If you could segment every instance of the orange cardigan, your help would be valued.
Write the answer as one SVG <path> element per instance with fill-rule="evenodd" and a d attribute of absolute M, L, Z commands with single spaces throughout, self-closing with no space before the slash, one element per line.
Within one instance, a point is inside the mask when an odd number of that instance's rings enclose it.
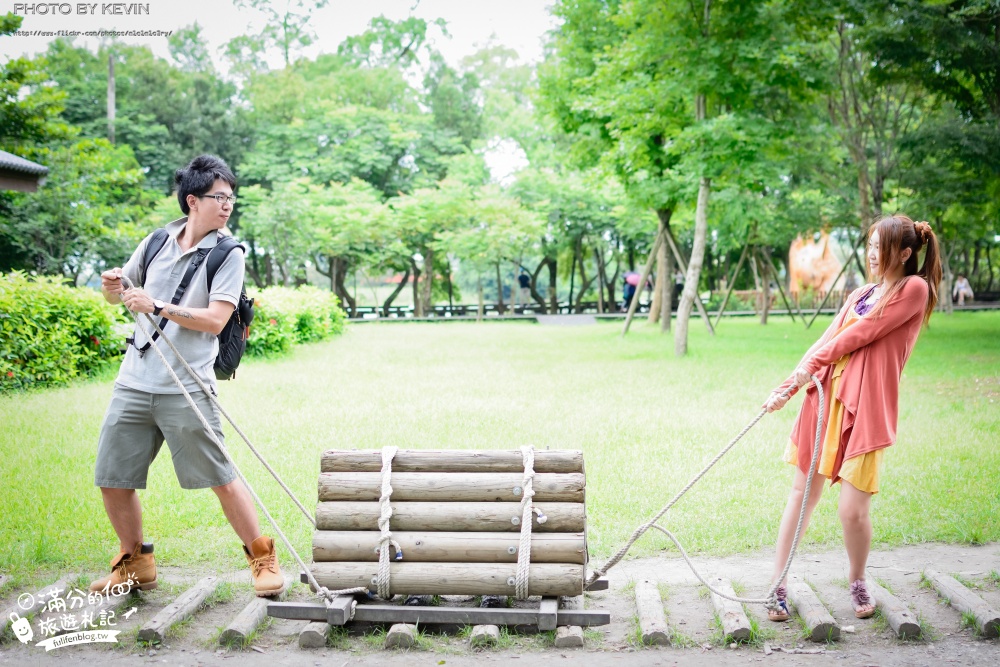
<path fill-rule="evenodd" d="M 898 393 L 902 370 L 917 340 L 922 324 L 929 291 L 927 283 L 920 276 L 910 276 L 878 317 L 865 316 L 838 334 L 849 311 L 872 285 L 867 285 L 855 290 L 829 328 L 803 359 L 799 366 L 820 378 L 828 402 L 833 364 L 845 354 L 852 355 L 842 374 L 837 397 L 846 408 L 840 437 L 845 449 L 841 461 L 893 445 L 895 441 L 898 418 Z M 814 385 L 810 383 L 790 438 L 799 447 L 800 463 L 804 458 L 807 468 L 814 443 L 818 410 L 818 396 Z M 794 384 L 794 374 L 775 391 L 781 391 Z"/>

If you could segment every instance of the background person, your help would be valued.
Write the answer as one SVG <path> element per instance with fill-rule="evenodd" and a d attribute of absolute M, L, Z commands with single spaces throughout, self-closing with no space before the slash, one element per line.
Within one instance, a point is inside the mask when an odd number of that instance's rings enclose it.
<path fill-rule="evenodd" d="M 895 442 L 898 413 L 898 393 L 902 370 L 915 344 L 922 325 L 927 324 L 936 302 L 941 270 L 937 240 L 929 225 L 901 215 L 883 217 L 870 227 L 868 249 L 869 271 L 873 282 L 856 290 L 822 337 L 809 349 L 792 376 L 773 392 L 765 404 L 768 412 L 782 408 L 789 399 L 779 394 L 787 388 L 796 389 L 811 382 L 810 375 L 816 375 L 822 382 L 826 399 L 825 415 L 818 415 L 818 394 L 810 383 L 786 451 L 786 461 L 796 466 L 793 484 L 779 528 L 772 584 L 777 582 L 789 554 L 804 495 L 818 418 L 826 425 L 817 471 L 813 481 L 802 528 L 803 535 L 822 492 L 825 480 L 841 484 L 838 510 L 848 557 L 850 589 L 854 613 L 859 619 L 874 615 L 875 608 L 864 581 L 872 534 L 870 507 L 872 495 L 878 492 L 879 469 L 884 449 Z M 769 610 L 769 619 L 779 622 L 789 618 L 786 604 L 779 610 Z M 779 603 L 784 604 L 786 593 L 783 580 L 778 590 Z M 924 262 L 918 270 L 918 252 L 925 248 Z"/>
<path fill-rule="evenodd" d="M 953 289 L 952 299 L 957 301 L 958 305 L 964 306 L 965 300 L 967 298 L 971 300 L 974 299 L 974 294 L 968 281 L 964 275 L 958 274 Z"/>

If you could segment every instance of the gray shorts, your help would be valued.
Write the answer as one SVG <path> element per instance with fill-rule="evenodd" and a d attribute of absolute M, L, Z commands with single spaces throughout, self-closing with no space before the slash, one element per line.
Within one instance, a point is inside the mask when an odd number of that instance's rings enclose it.
<path fill-rule="evenodd" d="M 169 447 L 176 475 L 183 489 L 196 489 L 220 486 L 230 483 L 236 478 L 235 470 L 218 446 L 210 439 L 198 417 L 194 413 L 183 394 L 152 394 L 132 389 L 116 384 L 101 429 L 96 460 L 95 485 L 110 488 L 145 489 L 148 470 L 165 439 Z M 221 442 L 223 438 L 219 413 L 203 392 L 193 392 L 191 396 Z"/>

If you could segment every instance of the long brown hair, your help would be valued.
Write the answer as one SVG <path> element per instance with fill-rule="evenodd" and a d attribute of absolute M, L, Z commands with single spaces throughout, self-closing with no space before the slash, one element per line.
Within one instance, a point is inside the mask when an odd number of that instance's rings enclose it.
<path fill-rule="evenodd" d="M 929 289 L 927 302 L 924 315 L 924 324 L 927 324 L 938 300 L 938 287 L 942 274 L 938 241 L 928 222 L 915 222 L 904 214 L 885 215 L 872 224 L 868 231 L 869 239 L 876 230 L 879 235 L 879 265 L 880 275 L 869 277 L 872 282 L 877 282 L 884 274 L 884 268 L 898 263 L 904 249 L 909 248 L 911 253 L 904 265 L 904 277 L 918 275 L 927 282 Z M 873 317 L 880 315 L 886 305 L 903 286 L 904 280 L 899 280 L 879 300 L 872 312 Z M 918 269 L 918 254 L 921 248 L 925 249 L 923 265 Z"/>

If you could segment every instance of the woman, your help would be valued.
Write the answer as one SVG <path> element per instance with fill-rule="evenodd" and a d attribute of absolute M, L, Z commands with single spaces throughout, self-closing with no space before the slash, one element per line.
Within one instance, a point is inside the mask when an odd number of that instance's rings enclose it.
<path fill-rule="evenodd" d="M 894 443 L 898 412 L 898 393 L 901 374 L 922 326 L 928 322 L 936 301 L 941 271 L 937 239 L 927 222 L 915 222 L 903 215 L 882 217 L 869 228 L 868 259 L 871 282 L 855 290 L 824 335 L 810 348 L 791 377 L 771 394 L 764 407 L 770 412 L 781 409 L 789 399 L 780 393 L 791 387 L 791 395 L 807 383 L 806 396 L 792 432 L 785 460 L 797 467 L 792 488 L 779 528 L 773 583 L 780 576 L 790 550 L 804 494 L 816 432 L 818 397 L 810 376 L 815 374 L 822 382 L 827 404 L 824 415 L 825 433 L 802 528 L 803 533 L 820 498 L 825 480 L 841 483 L 839 511 L 849 563 L 850 592 L 857 619 L 873 616 L 875 608 L 864 581 L 872 534 L 869 510 L 872 495 L 878 492 L 878 476 L 883 450 Z M 777 590 L 780 608 L 768 612 L 772 621 L 788 620 L 784 581 Z M 924 249 L 923 265 L 918 269 L 918 254 Z"/>

